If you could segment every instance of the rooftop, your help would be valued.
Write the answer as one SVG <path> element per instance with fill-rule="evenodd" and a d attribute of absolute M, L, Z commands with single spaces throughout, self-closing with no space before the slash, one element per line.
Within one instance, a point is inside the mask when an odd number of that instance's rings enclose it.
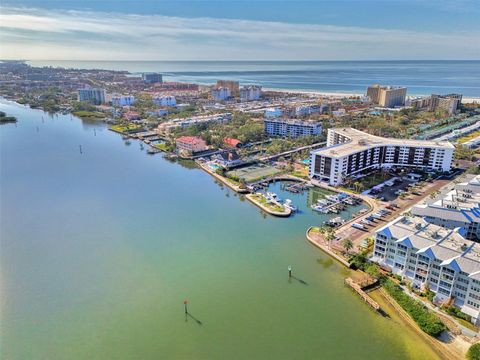
<path fill-rule="evenodd" d="M 182 136 L 178 138 L 177 137 L 176 141 L 187 143 L 192 143 L 200 141 L 203 141 L 203 139 L 199 137 L 193 136 Z"/>
<path fill-rule="evenodd" d="M 443 147 L 447 149 L 454 149 L 453 143 L 445 142 L 421 140 L 402 139 L 386 138 L 369 134 L 353 128 L 336 128 L 332 129 L 328 129 L 333 131 L 337 134 L 348 138 L 349 141 L 320 149 L 312 152 L 316 154 L 326 156 L 343 156 L 381 146 L 405 146 L 428 147 Z"/>
<path fill-rule="evenodd" d="M 394 220 L 377 231 L 379 233 L 395 239 L 395 242 L 404 245 L 422 255 L 441 261 L 441 265 L 454 267 L 456 269 L 472 275 L 480 271 L 480 244 L 463 238 L 463 229 L 459 228 L 451 230 L 432 224 L 430 224 L 420 217 L 411 217 L 403 216 Z"/>

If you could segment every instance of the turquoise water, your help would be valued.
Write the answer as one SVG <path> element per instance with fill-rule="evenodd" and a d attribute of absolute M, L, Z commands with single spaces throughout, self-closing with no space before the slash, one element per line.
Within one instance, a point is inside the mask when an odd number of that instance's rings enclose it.
<path fill-rule="evenodd" d="M 150 71 L 163 72 L 165 81 L 185 81 L 211 85 L 218 79 L 230 79 L 239 81 L 243 84 L 257 84 L 270 88 L 349 93 L 364 93 L 367 86 L 375 83 L 408 87 L 408 95 L 446 94 L 456 92 L 472 97 L 480 97 L 480 60 L 465 61 L 449 60 L 444 61 L 426 60 L 403 60 L 401 61 L 28 61 L 32 66 L 58 66 L 70 68 L 125 70 L 135 73 Z"/>
<path fill-rule="evenodd" d="M 187 164 L 169 163 L 159 155 L 149 156 L 134 140 L 127 146 L 118 134 L 110 132 L 101 124 L 84 122 L 69 116 L 51 117 L 40 111 L 1 101 L 0 109 L 19 118 L 19 123 L 0 126 L 1 330 L 1 358 L 8 359 L 377 359 L 433 358 L 432 352 L 412 334 L 392 321 L 377 315 L 343 285 L 346 270 L 306 242 L 304 230 L 322 219 L 307 208 L 318 194 L 288 195 L 304 211 L 288 219 L 275 218 L 261 213 L 255 206 L 215 182 L 211 176 Z M 292 265 L 294 274 L 308 284 L 288 280 L 287 265 Z M 201 324 L 191 317 L 184 319 L 183 300 L 189 299 L 189 311 Z"/>

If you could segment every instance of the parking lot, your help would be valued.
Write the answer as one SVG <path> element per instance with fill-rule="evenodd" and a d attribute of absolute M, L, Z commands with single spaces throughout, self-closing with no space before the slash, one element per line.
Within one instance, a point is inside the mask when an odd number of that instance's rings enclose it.
<path fill-rule="evenodd" d="M 369 194 L 383 201 L 389 202 L 393 201 L 397 199 L 399 195 L 399 191 L 405 191 L 410 186 L 415 184 L 415 181 L 411 180 L 400 179 L 395 181 L 393 186 L 385 185 L 381 190 L 377 191 L 371 191 Z"/>

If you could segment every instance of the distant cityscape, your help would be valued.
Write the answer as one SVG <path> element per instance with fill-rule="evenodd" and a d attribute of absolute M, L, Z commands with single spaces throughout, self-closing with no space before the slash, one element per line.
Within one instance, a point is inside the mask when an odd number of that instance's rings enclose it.
<path fill-rule="evenodd" d="M 421 97 L 408 97 L 407 87 L 375 84 L 367 87 L 363 96 L 338 95 L 300 91 L 265 90 L 260 84 L 241 84 L 235 80 L 221 79 L 210 85 L 166 81 L 167 75 L 149 71 L 139 75 L 123 71 L 71 69 L 30 66 L 21 61 L 0 62 L 0 95 L 6 99 L 51 113 L 72 114 L 86 121 L 104 123 L 128 145 L 135 139 L 151 155 L 162 153 L 170 161 L 186 161 L 202 170 L 268 215 L 279 217 L 301 216 L 298 205 L 272 191 L 270 187 L 280 181 L 285 192 L 295 194 L 308 193 L 308 207 L 314 214 L 338 214 L 306 229 L 307 240 L 344 266 L 362 271 L 355 279 L 350 277 L 344 280 L 370 307 L 380 312 L 382 307 L 368 294 L 369 289 L 381 287 L 395 300 L 409 298 L 398 302 L 407 313 L 415 303 L 428 315 L 428 328 L 418 314 L 409 314 L 425 333 L 437 337 L 445 330 L 469 335 L 480 323 L 480 104 L 464 101 L 462 94 L 433 94 Z M 314 198 L 312 189 L 321 189 L 322 193 Z M 16 120 L 4 113 L 5 123 Z"/>

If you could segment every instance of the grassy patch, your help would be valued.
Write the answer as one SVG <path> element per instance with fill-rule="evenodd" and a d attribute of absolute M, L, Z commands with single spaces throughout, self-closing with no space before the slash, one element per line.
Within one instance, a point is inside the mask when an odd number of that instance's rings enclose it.
<path fill-rule="evenodd" d="M 73 116 L 74 115 L 81 118 L 86 119 L 103 119 L 105 118 L 105 114 L 95 111 L 77 111 L 73 112 Z"/>
<path fill-rule="evenodd" d="M 125 125 L 114 125 L 110 126 L 110 129 L 121 133 L 130 132 L 141 129 L 142 127 L 141 125 L 133 124 L 129 124 Z"/>
<path fill-rule="evenodd" d="M 462 144 L 479 136 L 480 136 L 480 130 L 472 132 L 468 135 L 465 136 L 458 139 L 458 143 Z"/>
<path fill-rule="evenodd" d="M 445 324 L 432 312 L 423 304 L 407 295 L 400 286 L 396 285 L 392 280 L 386 278 L 382 280 L 382 286 L 410 316 L 419 326 L 422 330 L 429 335 L 437 337 L 446 329 Z"/>
<path fill-rule="evenodd" d="M 166 143 L 158 143 L 160 144 L 155 144 L 154 147 L 162 151 L 167 152 L 169 147 L 168 146 Z"/>
<path fill-rule="evenodd" d="M 266 200 L 265 196 L 258 194 L 253 194 L 252 197 L 254 199 L 265 207 L 272 211 L 277 212 L 284 212 L 284 208 L 281 206 L 274 204 L 271 203 Z"/>

